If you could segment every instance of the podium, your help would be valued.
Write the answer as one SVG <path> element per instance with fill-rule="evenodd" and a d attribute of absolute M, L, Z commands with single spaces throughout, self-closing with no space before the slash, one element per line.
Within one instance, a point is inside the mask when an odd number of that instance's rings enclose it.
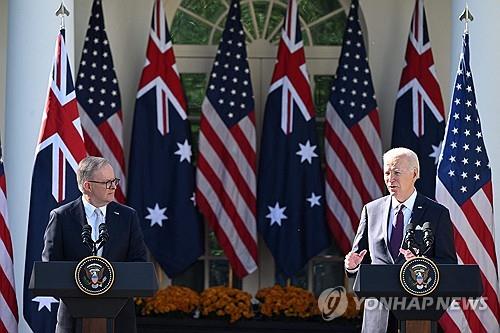
<path fill-rule="evenodd" d="M 112 333 L 115 318 L 130 298 L 139 296 L 143 297 L 152 296 L 159 289 L 153 264 L 148 262 L 113 262 L 112 264 L 115 274 L 114 282 L 110 290 L 102 295 L 93 296 L 83 293 L 77 286 L 75 280 L 75 268 L 79 262 L 34 262 L 29 287 L 34 296 L 52 296 L 56 298 L 60 298 L 67 307 L 72 317 L 76 318 L 76 333 L 90 331 L 95 332 L 95 322 L 92 318 L 106 318 L 106 327 L 101 327 L 102 331 Z"/>
<path fill-rule="evenodd" d="M 482 295 L 483 291 L 479 267 L 475 265 L 437 264 L 440 277 L 439 284 L 433 292 L 425 296 L 411 296 L 402 286 L 400 280 L 400 272 L 402 265 L 366 265 L 362 264 L 359 269 L 354 285 L 354 291 L 358 297 L 375 298 L 387 306 L 399 322 L 404 322 L 401 332 L 419 332 L 435 330 L 437 321 L 450 305 L 454 297 L 476 298 Z"/>

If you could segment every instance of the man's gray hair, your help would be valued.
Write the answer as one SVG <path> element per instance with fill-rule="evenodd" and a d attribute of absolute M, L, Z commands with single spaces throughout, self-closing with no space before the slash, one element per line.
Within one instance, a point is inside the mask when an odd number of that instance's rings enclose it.
<path fill-rule="evenodd" d="M 88 156 L 81 160 L 78 166 L 77 175 L 77 181 L 79 189 L 83 194 L 83 183 L 88 180 L 91 180 L 95 171 L 107 165 L 110 165 L 109 161 L 102 157 Z"/>
<path fill-rule="evenodd" d="M 406 159 L 409 163 L 409 167 L 412 169 L 416 169 L 417 171 L 417 178 L 419 178 L 420 170 L 419 162 L 418 157 L 415 152 L 407 148 L 401 147 L 396 147 L 398 148 L 393 148 L 387 151 L 383 156 L 383 161 L 385 165 L 388 161 L 389 161 L 397 157 L 405 157 Z"/>

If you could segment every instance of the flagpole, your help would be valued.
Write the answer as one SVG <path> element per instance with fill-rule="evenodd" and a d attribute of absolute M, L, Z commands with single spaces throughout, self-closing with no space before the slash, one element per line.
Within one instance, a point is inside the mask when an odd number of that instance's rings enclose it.
<path fill-rule="evenodd" d="M 460 20 L 465 22 L 465 29 L 464 33 L 469 33 L 468 23 L 473 21 L 474 19 L 468 7 L 468 4 L 466 0 L 465 4 L 465 8 L 464 10 L 459 17 L 459 21 Z"/>
<path fill-rule="evenodd" d="M 64 1 L 61 1 L 61 3 L 58 9 L 55 13 L 55 15 L 60 17 L 61 20 L 60 29 L 65 29 L 65 16 L 69 16 L 70 14 L 70 13 L 67 9 L 64 4 Z"/>

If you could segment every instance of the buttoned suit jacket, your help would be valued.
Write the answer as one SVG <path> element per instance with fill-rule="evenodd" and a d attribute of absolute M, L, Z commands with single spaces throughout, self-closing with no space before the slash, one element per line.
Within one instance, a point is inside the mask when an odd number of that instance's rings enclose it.
<path fill-rule="evenodd" d="M 366 204 L 363 208 L 359 225 L 351 250 L 358 253 L 364 249 L 368 250 L 361 264 L 403 264 L 406 260 L 401 253 L 395 258 L 390 255 L 388 233 L 388 227 L 391 209 L 391 196 L 389 195 Z M 433 259 L 438 264 L 456 264 L 457 260 L 454 243 L 452 227 L 449 212 L 447 208 L 421 194 L 417 193 L 410 221 L 416 229 L 415 234 L 416 241 L 422 244 L 423 232 L 420 231 L 424 222 L 429 222 L 434 238 L 434 244 L 426 256 Z M 368 300 L 373 303 L 365 307 L 362 331 L 371 333 L 386 332 L 389 315 L 389 311 L 382 307 L 378 307 L 379 303 L 375 300 Z M 348 276 L 354 276 L 358 273 L 348 272 Z M 407 250 L 407 246 L 403 241 L 402 248 Z M 376 306 L 376 310 L 370 310 Z"/>
<path fill-rule="evenodd" d="M 78 261 L 92 254 L 89 249 L 83 244 L 81 235 L 83 226 L 87 223 L 82 197 L 51 211 L 44 237 L 44 248 L 42 254 L 42 261 Z M 129 262 L 146 261 L 146 249 L 136 211 L 130 207 L 114 202 L 107 204 L 105 221 L 109 235 L 109 239 L 103 247 L 102 256 L 111 262 Z M 132 300 L 130 299 L 115 320 L 115 332 L 136 332 L 135 308 Z M 61 302 L 58 308 L 56 333 L 73 333 L 75 328 L 75 320 L 71 317 L 65 304 Z"/>

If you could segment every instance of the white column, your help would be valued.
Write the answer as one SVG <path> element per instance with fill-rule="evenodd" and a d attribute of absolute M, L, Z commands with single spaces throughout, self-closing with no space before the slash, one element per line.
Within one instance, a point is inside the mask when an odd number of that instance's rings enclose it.
<path fill-rule="evenodd" d="M 481 120 L 483 136 L 489 157 L 492 174 L 494 199 L 496 252 L 499 259 L 500 253 L 500 195 L 500 149 L 500 132 L 497 127 L 500 122 L 499 101 L 498 97 L 500 93 L 500 38 L 495 32 L 500 31 L 500 22 L 498 18 L 499 5 L 497 0 L 468 0 L 469 8 L 475 20 L 469 24 L 470 42 L 470 61 L 474 80 L 477 103 Z M 452 6 L 453 17 L 452 24 L 452 59 L 451 76 L 455 78 L 461 47 L 462 36 L 464 29 L 464 24 L 457 19 L 464 9 L 464 1 L 453 1 Z"/>
<path fill-rule="evenodd" d="M 22 303 L 24 268 L 30 190 L 35 148 L 37 143 L 47 91 L 48 81 L 53 56 L 56 37 L 59 30 L 60 21 L 54 14 L 61 2 L 57 0 L 34 1 L 30 0 L 11 0 L 8 4 L 7 72 L 6 83 L 6 102 L 4 156 L 7 177 L 9 220 L 11 228 L 14 250 L 16 289 L 19 304 L 20 318 L 19 332 L 30 332 L 22 314 Z M 66 19 L 66 36 L 69 53 L 73 57 L 73 25 L 73 15 Z M 71 13 L 73 7 L 73 0 L 65 0 L 65 5 Z"/>

